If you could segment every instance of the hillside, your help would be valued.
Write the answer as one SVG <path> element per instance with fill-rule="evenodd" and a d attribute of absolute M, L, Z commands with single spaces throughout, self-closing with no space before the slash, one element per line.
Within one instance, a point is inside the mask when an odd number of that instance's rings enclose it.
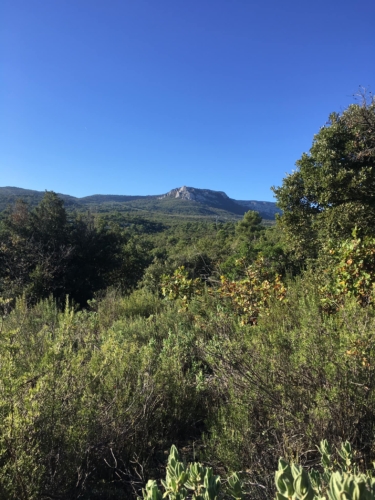
<path fill-rule="evenodd" d="M 217 218 L 221 220 L 231 220 L 241 218 L 246 211 L 251 210 L 258 211 L 263 219 L 271 220 L 275 219 L 275 214 L 280 212 L 275 203 L 270 202 L 250 200 L 246 201 L 233 199 L 227 196 L 224 192 L 183 186 L 172 190 L 165 194 L 144 196 L 130 195 L 102 195 L 98 194 L 80 198 L 58 193 L 68 208 L 82 209 L 89 207 L 98 212 L 114 210 L 129 211 L 142 211 L 182 217 L 195 216 L 213 218 Z M 17 199 L 21 198 L 32 206 L 37 206 L 45 192 L 12 187 L 0 187 L 0 212 L 13 204 Z"/>

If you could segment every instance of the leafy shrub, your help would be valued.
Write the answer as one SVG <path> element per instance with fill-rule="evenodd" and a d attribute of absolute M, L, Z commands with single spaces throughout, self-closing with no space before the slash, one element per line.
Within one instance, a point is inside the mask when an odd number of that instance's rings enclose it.
<path fill-rule="evenodd" d="M 196 390 L 197 368 L 194 332 L 188 322 L 176 326 L 176 311 L 172 304 L 162 314 L 144 317 L 145 305 L 155 311 L 155 299 L 139 292 L 130 299 L 110 297 L 94 311 L 75 312 L 69 305 L 60 313 L 52 299 L 44 301 L 29 309 L 23 299 L 18 301 L 13 311 L 4 318 L 0 334 L 0 498 L 27 500 L 56 497 L 64 499 L 91 498 L 129 498 L 137 477 L 136 471 L 151 470 L 155 467 L 154 449 L 162 449 L 173 440 L 182 440 L 200 433 L 197 423 L 203 421 L 207 412 L 207 390 Z M 100 309 L 104 306 L 111 309 L 107 315 Z"/>
<path fill-rule="evenodd" d="M 338 245 L 331 244 L 328 250 L 331 258 L 327 261 L 330 265 L 329 269 L 326 271 L 328 283 L 322 286 L 323 303 L 326 308 L 334 309 L 343 304 L 343 299 L 346 295 L 355 297 L 358 303 L 363 306 L 371 303 L 374 299 L 375 273 L 375 239 L 370 237 L 358 238 L 356 229 L 353 234 L 354 238 L 350 240 L 344 240 Z"/>
<path fill-rule="evenodd" d="M 255 483 L 276 466 L 275 457 L 284 456 L 290 459 L 303 455 L 322 439 L 327 439 L 336 445 L 345 435 L 362 450 L 366 464 L 372 461 L 374 443 L 375 401 L 374 357 L 375 349 L 375 316 L 373 308 L 361 308 L 354 298 L 345 298 L 344 306 L 333 316 L 322 311 L 318 283 L 300 278 L 287 283 L 288 301 L 279 301 L 275 298 L 270 299 L 269 314 L 260 316 L 256 326 L 246 325 L 231 329 L 223 335 L 219 333 L 204 345 L 205 361 L 210 368 L 214 384 L 219 395 L 216 408 L 211 415 L 205 442 L 207 455 L 213 463 L 223 463 L 231 470 L 248 470 Z"/>
<path fill-rule="evenodd" d="M 170 452 L 166 472 L 166 479 L 161 481 L 164 491 L 164 495 L 159 489 L 156 480 L 149 480 L 143 492 L 143 500 L 161 500 L 166 497 L 170 500 L 185 500 L 189 498 L 193 500 L 216 500 L 219 496 L 221 488 L 221 482 L 220 477 L 213 474 L 212 468 L 206 467 L 199 463 L 191 463 L 187 465 L 180 461 L 180 458 L 176 447 L 172 446 Z M 227 490 L 230 497 L 236 500 L 241 500 L 243 497 L 241 484 L 237 475 L 233 474 L 228 481 L 228 486 Z"/>
<path fill-rule="evenodd" d="M 163 275 L 160 283 L 162 294 L 170 300 L 175 300 L 180 299 L 181 302 L 184 309 L 186 309 L 188 303 L 194 296 L 201 295 L 204 288 L 204 283 L 199 278 L 191 279 L 188 277 L 188 273 L 182 265 L 180 268 L 176 269 L 172 276 Z"/>
<path fill-rule="evenodd" d="M 286 288 L 281 279 L 280 275 L 274 275 L 266 270 L 261 256 L 251 266 L 245 266 L 244 261 L 238 261 L 242 269 L 243 279 L 232 281 L 224 276 L 220 276 L 220 285 L 207 288 L 207 293 L 213 297 L 224 308 L 226 312 L 239 317 L 242 324 L 256 324 L 258 316 L 263 313 L 267 313 L 271 296 L 283 301 L 286 297 Z M 200 278 L 190 279 L 184 267 L 179 267 L 172 276 L 163 275 L 161 283 L 162 294 L 170 300 L 179 300 L 182 306 L 182 310 L 187 310 L 190 302 L 198 297 L 204 296 L 205 284 Z"/>
<path fill-rule="evenodd" d="M 334 462 L 328 442 L 325 440 L 321 442 L 319 450 L 321 454 L 321 461 L 323 472 L 313 469 L 307 472 L 301 465 L 289 464 L 280 458 L 278 469 L 275 475 L 275 481 L 277 490 L 276 497 L 277 500 L 285 500 L 289 499 L 298 500 L 321 500 L 325 499 L 334 500 L 340 500 L 344 498 L 348 500 L 369 500 L 375 498 L 375 478 L 369 473 L 358 473 L 356 465 L 353 462 L 353 455 L 351 446 L 349 442 L 343 443 L 338 451 L 338 460 Z"/>
<path fill-rule="evenodd" d="M 285 299 L 286 295 L 286 288 L 281 279 L 280 275 L 274 276 L 266 270 L 263 264 L 263 258 L 259 257 L 253 264 L 244 269 L 245 278 L 237 281 L 228 280 L 225 276 L 221 276 L 221 284 L 214 292 L 219 299 L 227 300 L 228 298 L 234 312 L 239 316 L 242 324 L 256 324 L 259 315 L 266 312 L 269 306 L 271 295 L 281 301 Z"/>
<path fill-rule="evenodd" d="M 349 442 L 342 443 L 337 455 L 338 459 L 334 460 L 331 449 L 327 441 L 323 440 L 318 448 L 321 455 L 321 470 L 314 469 L 308 470 L 297 464 L 280 459 L 278 463 L 278 469 L 275 474 L 276 500 L 340 500 L 344 498 L 348 500 L 373 500 L 375 496 L 375 478 L 369 473 L 359 473 L 354 458 L 351 446 Z M 166 479 L 161 481 L 164 490 L 164 494 L 160 491 L 156 480 L 149 480 L 143 492 L 143 500 L 161 500 L 166 497 L 170 500 L 184 500 L 188 498 L 195 500 L 215 500 L 219 498 L 232 498 L 239 500 L 245 499 L 244 486 L 236 473 L 229 477 L 226 492 L 222 492 L 220 476 L 214 476 L 211 468 L 207 468 L 199 463 L 191 463 L 187 465 L 181 461 L 176 446 L 171 446 L 166 472 Z"/>

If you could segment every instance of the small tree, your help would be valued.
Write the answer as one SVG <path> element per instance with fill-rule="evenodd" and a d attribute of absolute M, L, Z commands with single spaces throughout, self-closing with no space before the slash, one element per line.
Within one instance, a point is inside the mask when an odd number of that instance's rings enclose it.
<path fill-rule="evenodd" d="M 245 212 L 243 219 L 236 224 L 236 233 L 241 237 L 248 239 L 252 238 L 261 228 L 262 219 L 260 215 L 257 211 L 250 211 Z"/>

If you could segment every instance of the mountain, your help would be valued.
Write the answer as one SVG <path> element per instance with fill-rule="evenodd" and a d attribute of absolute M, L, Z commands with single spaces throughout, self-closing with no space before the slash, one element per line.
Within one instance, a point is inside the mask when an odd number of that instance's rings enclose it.
<path fill-rule="evenodd" d="M 161 199 L 173 198 L 178 200 L 198 203 L 224 210 L 237 215 L 243 215 L 244 211 L 242 207 L 236 203 L 236 201 L 230 198 L 223 191 L 215 191 L 207 189 L 200 189 L 184 186 L 180 188 L 176 188 L 161 196 L 158 198 Z"/>
<path fill-rule="evenodd" d="M 127 195 L 93 195 L 79 198 L 63 194 L 58 194 L 64 201 L 67 208 L 80 209 L 89 208 L 95 211 L 107 211 L 126 210 L 154 212 L 177 216 L 194 216 L 219 218 L 220 220 L 239 219 L 247 210 L 257 210 L 264 219 L 273 220 L 276 214 L 281 212 L 273 202 L 249 200 L 236 200 L 229 197 L 224 192 L 184 186 L 173 189 L 166 194 L 145 196 Z M 13 203 L 20 197 L 31 206 L 36 206 L 43 197 L 44 192 L 12 187 L 0 187 L 0 212 Z"/>
<path fill-rule="evenodd" d="M 274 202 L 259 201 L 251 200 L 237 200 L 229 198 L 225 192 L 221 191 L 215 191 L 207 189 L 200 189 L 184 186 L 183 187 L 173 189 L 164 195 L 160 196 L 159 199 L 173 198 L 181 200 L 185 200 L 192 201 L 219 208 L 226 211 L 242 216 L 246 211 L 251 210 L 257 211 L 266 219 L 274 219 L 276 214 L 281 212 Z"/>

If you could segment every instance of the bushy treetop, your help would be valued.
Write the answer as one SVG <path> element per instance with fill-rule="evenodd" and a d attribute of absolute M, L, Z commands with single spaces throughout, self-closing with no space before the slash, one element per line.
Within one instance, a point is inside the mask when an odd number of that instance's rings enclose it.
<path fill-rule="evenodd" d="M 279 205 L 283 212 L 280 222 L 293 249 L 302 257 L 315 256 L 320 243 L 328 238 L 349 238 L 353 229 L 357 225 L 367 234 L 375 234 L 375 99 L 371 95 L 369 99 L 362 93 L 362 102 L 351 105 L 340 114 L 332 112 L 327 123 L 315 136 L 309 153 L 304 153 L 296 163 L 297 169 L 285 178 L 281 187 L 273 188 Z"/>

